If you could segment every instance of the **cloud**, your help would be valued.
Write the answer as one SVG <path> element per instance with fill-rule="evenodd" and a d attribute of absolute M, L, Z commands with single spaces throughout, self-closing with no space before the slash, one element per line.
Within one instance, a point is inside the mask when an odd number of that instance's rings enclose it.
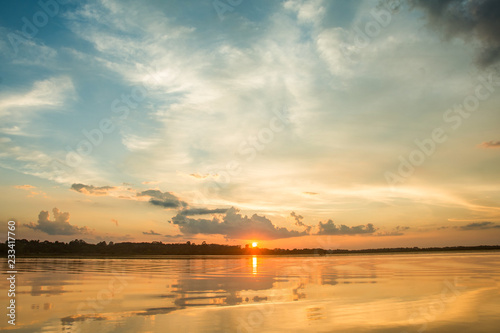
<path fill-rule="evenodd" d="M 46 80 L 34 82 L 30 91 L 26 92 L 8 92 L 0 94 L 0 117 L 5 116 L 18 117 L 19 113 L 13 112 L 16 109 L 22 108 L 31 112 L 38 109 L 45 108 L 57 108 L 62 107 L 67 100 L 73 98 L 75 93 L 73 83 L 69 77 L 54 77 Z M 22 112 L 23 116 L 26 116 L 25 112 Z"/>
<path fill-rule="evenodd" d="M 481 145 L 480 143 L 480 147 L 485 148 L 500 148 L 500 141 L 491 141 L 487 142 L 483 142 Z"/>
<path fill-rule="evenodd" d="M 295 212 L 291 212 L 290 216 L 291 216 L 296 220 L 295 225 L 300 226 L 304 226 L 303 221 L 302 223 L 303 216 L 299 215 L 298 216 Z"/>
<path fill-rule="evenodd" d="M 212 214 L 222 214 L 227 212 L 229 210 L 226 208 L 209 209 L 205 208 L 193 208 L 191 209 L 186 209 L 179 211 L 179 214 L 185 216 L 199 215 Z"/>
<path fill-rule="evenodd" d="M 15 187 L 13 188 L 20 189 L 24 189 L 28 190 L 29 189 L 33 189 L 37 187 L 30 185 L 16 185 L 12 187 Z"/>
<path fill-rule="evenodd" d="M 35 191 L 36 187 L 31 185 L 14 185 L 16 186 L 12 186 L 17 189 L 26 190 L 30 192 L 30 194 L 26 197 L 33 197 L 37 195 L 40 195 L 44 197 L 44 198 L 48 198 L 47 194 L 45 192 L 41 191 Z"/>
<path fill-rule="evenodd" d="M 180 234 L 176 234 L 178 235 L 164 235 L 165 238 L 170 239 L 179 239 L 184 237 L 184 235 Z"/>
<path fill-rule="evenodd" d="M 305 191 L 307 192 L 303 192 L 303 194 L 312 195 L 318 195 L 318 193 L 316 192 L 309 192 Z"/>
<path fill-rule="evenodd" d="M 54 220 L 52 221 L 50 220 L 50 216 L 48 211 L 41 211 L 39 214 L 37 223 L 23 224 L 27 227 L 31 229 L 41 231 L 50 235 L 66 235 L 89 234 L 91 230 L 85 226 L 83 227 L 79 227 L 69 224 L 70 214 L 67 212 L 62 212 L 57 208 L 52 209 Z"/>
<path fill-rule="evenodd" d="M 156 206 L 160 206 L 165 208 L 180 209 L 188 206 L 186 202 L 179 200 L 176 196 L 169 192 L 163 192 L 159 190 L 154 190 L 152 189 L 139 192 L 131 188 L 124 189 L 119 187 L 109 186 L 96 187 L 92 185 L 87 185 L 79 183 L 71 186 L 72 190 L 88 195 L 101 196 L 112 195 L 120 199 L 135 200 L 140 200 L 141 197 L 149 197 L 149 203 Z M 127 194 L 128 195 L 116 195 L 119 190 Z M 130 192 L 136 194 L 131 196 Z"/>
<path fill-rule="evenodd" d="M 67 173 L 61 173 L 54 165 L 55 160 L 53 156 L 43 152 L 44 151 L 31 147 L 29 147 L 14 142 L 0 143 L 0 150 L 2 151 L 0 155 L 0 167 L 38 177 L 53 180 L 60 182 L 69 182 L 74 176 Z M 4 129 L 0 129 L 1 132 Z"/>
<path fill-rule="evenodd" d="M 210 176 L 210 174 L 203 174 L 203 175 L 199 173 L 193 173 L 189 175 L 191 176 L 198 179 L 204 179 Z M 217 176 L 219 175 L 215 175 L 213 176 Z"/>
<path fill-rule="evenodd" d="M 293 212 L 289 215 L 292 216 L 295 220 L 295 225 L 299 226 L 304 227 L 306 228 L 306 232 L 309 233 L 310 229 L 311 231 L 312 226 L 305 225 L 302 221 L 304 216 L 298 215 L 294 212 Z"/>
<path fill-rule="evenodd" d="M 411 229 L 409 228 L 411 227 L 403 226 L 405 227 L 400 226 L 396 226 L 392 231 L 380 232 L 376 233 L 375 236 L 400 236 L 404 235 L 404 231 Z"/>
<path fill-rule="evenodd" d="M 152 236 L 162 235 L 159 233 L 157 233 L 152 230 L 148 231 L 150 232 L 143 232 L 144 235 L 154 235 Z"/>
<path fill-rule="evenodd" d="M 87 185 L 79 183 L 78 184 L 74 183 L 76 184 L 72 184 L 71 189 L 78 192 L 88 195 L 92 195 L 99 196 L 108 195 L 110 191 L 116 189 L 116 187 L 109 186 L 97 187 L 96 187 L 92 185 Z"/>
<path fill-rule="evenodd" d="M 274 226 L 271 221 L 264 216 L 260 216 L 255 214 L 250 217 L 241 215 L 235 207 L 230 207 L 222 219 L 215 217 L 210 220 L 206 219 L 192 219 L 180 214 L 178 214 L 172 218 L 171 223 L 178 225 L 180 230 L 184 234 L 216 234 L 223 235 L 227 238 L 236 239 L 259 239 L 264 240 L 305 236 L 307 232 L 300 232 L 286 229 L 288 228 Z"/>
<path fill-rule="evenodd" d="M 459 229 L 464 230 L 476 230 L 493 229 L 500 228 L 500 225 L 496 224 L 492 222 L 484 221 L 486 222 L 477 222 L 468 224 L 464 226 L 459 227 Z"/>
<path fill-rule="evenodd" d="M 486 67 L 495 63 L 500 60 L 500 17 L 500 2 L 497 0 L 472 0 L 468 1 L 458 0 L 446 0 L 442 1 L 428 0 L 409 0 L 410 4 L 414 7 L 421 8 L 426 12 L 429 23 L 431 27 L 443 32 L 446 38 L 461 37 L 467 41 L 473 38 L 477 39 L 481 44 L 481 48 L 477 56 L 477 63 L 482 67 Z"/>
<path fill-rule="evenodd" d="M 162 207 L 167 208 L 178 208 L 187 207 L 187 203 L 178 199 L 177 197 L 169 192 L 162 192 L 159 190 L 148 190 L 137 193 L 137 196 L 141 197 L 142 196 L 149 196 L 150 198 L 149 202 L 153 205 Z"/>
<path fill-rule="evenodd" d="M 302 23 L 309 22 L 314 22 L 321 21 L 325 11 L 325 7 L 323 7 L 323 1 L 321 0 L 306 1 L 292 0 L 288 0 L 283 3 L 283 7 L 287 10 L 295 12 L 297 16 L 298 21 Z"/>
<path fill-rule="evenodd" d="M 330 219 L 325 223 L 319 222 L 318 226 L 319 228 L 317 235 L 345 235 L 368 234 L 373 234 L 377 229 L 370 223 L 366 225 L 360 225 L 351 227 L 344 225 L 336 226 L 334 222 Z"/>

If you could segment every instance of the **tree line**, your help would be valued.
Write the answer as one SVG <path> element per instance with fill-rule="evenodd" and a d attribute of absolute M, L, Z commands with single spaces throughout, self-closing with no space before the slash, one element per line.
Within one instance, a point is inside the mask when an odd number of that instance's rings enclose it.
<path fill-rule="evenodd" d="M 454 251 L 500 250 L 500 246 L 467 246 L 422 248 L 416 247 L 410 247 L 351 250 L 341 249 L 329 250 L 318 248 L 284 249 L 251 248 L 248 243 L 243 247 L 238 245 L 208 244 L 204 242 L 196 244 L 189 241 L 185 243 L 165 243 L 157 241 L 151 242 L 122 242 L 118 243 L 102 241 L 96 244 L 88 243 L 81 239 L 76 239 L 67 243 L 58 241 L 53 242 L 47 241 L 19 239 L 15 244 L 16 256 L 21 257 L 25 255 L 29 256 L 44 255 L 58 256 L 71 255 L 110 255 L 114 256 L 131 255 L 258 255 L 316 255 L 362 253 L 381 253 Z M 1 251 L 6 253 L 9 248 L 6 242 L 0 244 Z"/>

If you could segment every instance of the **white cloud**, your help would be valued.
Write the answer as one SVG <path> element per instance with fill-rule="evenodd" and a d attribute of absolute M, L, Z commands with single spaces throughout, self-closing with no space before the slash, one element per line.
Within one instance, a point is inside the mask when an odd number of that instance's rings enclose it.
<path fill-rule="evenodd" d="M 321 21 L 325 11 L 323 0 L 314 0 L 310 1 L 298 0 L 288 0 L 283 3 L 283 7 L 288 10 L 296 12 L 299 22 L 312 22 L 312 23 Z"/>
<path fill-rule="evenodd" d="M 71 79 L 65 75 L 59 77 L 53 77 L 45 80 L 35 81 L 30 89 L 24 92 L 16 91 L 5 92 L 0 95 L 0 117 L 11 116 L 15 118 L 20 116 L 17 114 L 22 111 L 24 119 L 26 112 L 34 112 L 50 108 L 61 108 L 67 100 L 74 98 L 75 90 Z"/>

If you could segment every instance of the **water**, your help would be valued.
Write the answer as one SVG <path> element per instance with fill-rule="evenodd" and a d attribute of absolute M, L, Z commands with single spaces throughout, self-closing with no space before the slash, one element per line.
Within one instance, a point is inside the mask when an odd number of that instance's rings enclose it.
<path fill-rule="evenodd" d="M 462 253 L 406 254 L 284 257 L 219 256 L 148 259 L 58 259 L 39 258 L 17 259 L 17 288 L 16 292 L 17 314 L 16 326 L 8 325 L 4 316 L 0 328 L 21 332 L 370 332 L 498 332 L 500 325 L 500 252 L 490 253 Z M 6 304 L 7 281 L 4 274 L 1 283 L 3 304 Z"/>

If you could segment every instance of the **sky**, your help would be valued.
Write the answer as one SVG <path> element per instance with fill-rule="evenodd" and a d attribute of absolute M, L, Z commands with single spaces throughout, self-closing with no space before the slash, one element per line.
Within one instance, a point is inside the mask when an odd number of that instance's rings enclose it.
<path fill-rule="evenodd" d="M 0 5 L 0 215 L 6 236 L 8 220 L 16 221 L 16 238 L 56 241 L 83 239 L 88 242 L 113 241 L 211 242 L 241 245 L 256 241 L 263 247 L 347 249 L 420 246 L 493 245 L 500 244 L 500 111 L 500 3 L 494 0 L 446 1 L 406 0 L 373 1 L 313 0 L 120 1 L 116 0 L 76 1 L 70 0 L 6 1 Z"/>

